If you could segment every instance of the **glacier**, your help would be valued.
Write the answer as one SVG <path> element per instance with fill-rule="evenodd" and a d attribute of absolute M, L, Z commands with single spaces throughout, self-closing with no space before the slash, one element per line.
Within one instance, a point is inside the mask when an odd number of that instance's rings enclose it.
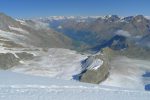
<path fill-rule="evenodd" d="M 85 83 L 79 83 L 81 82 L 63 80 L 59 79 L 60 80 L 57 79 L 46 77 L 35 76 L 20 74 L 8 71 L 0 71 L 0 80 L 1 78 L 0 87 L 0 100 L 101 100 L 99 99 L 104 100 L 149 100 L 150 94 L 150 92 L 134 90 L 130 89 L 131 90 L 117 88 L 106 86 L 102 86 Z"/>
<path fill-rule="evenodd" d="M 12 71 L 20 73 L 24 73 L 34 75 L 43 76 L 47 76 L 49 77 L 63 79 L 70 80 L 74 77 L 72 76 L 78 74 L 82 71 L 81 62 L 87 58 L 88 54 L 83 54 L 83 55 L 72 50 L 67 49 L 55 48 L 51 48 L 48 50 L 49 51 L 44 53 L 44 52 L 37 56 L 34 60 L 28 61 L 24 61 L 23 64 L 16 66 L 10 69 Z"/>

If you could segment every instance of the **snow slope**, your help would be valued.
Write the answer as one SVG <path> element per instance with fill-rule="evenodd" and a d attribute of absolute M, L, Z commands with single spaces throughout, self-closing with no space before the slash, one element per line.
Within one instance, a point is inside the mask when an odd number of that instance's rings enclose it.
<path fill-rule="evenodd" d="M 23 44 L 24 44 L 23 40 L 24 40 L 28 37 L 26 37 L 22 34 L 17 34 L 13 32 L 9 32 L 1 30 L 0 31 L 0 37 L 7 38 L 5 39 L 10 40 L 16 43 Z"/>
<path fill-rule="evenodd" d="M 139 89 L 143 90 L 145 86 L 145 83 L 144 83 L 142 75 L 147 71 L 150 70 L 150 62 L 145 60 L 141 60 L 133 59 L 125 57 L 118 57 L 114 59 L 113 59 L 111 63 L 111 68 L 109 77 L 102 83 L 102 85 L 106 85 L 110 86 L 121 87 L 126 88 Z"/>
<path fill-rule="evenodd" d="M 88 62 L 83 64 L 82 60 L 83 61 L 90 55 L 86 54 L 82 55 L 72 50 L 56 48 L 50 48 L 48 52 L 41 55 L 40 56 L 37 52 L 36 55 L 38 55 L 36 58 L 30 61 L 23 61 L 22 64 L 12 68 L 11 71 L 15 72 L 22 73 L 39 76 L 47 76 L 51 78 L 63 79 L 68 80 L 72 80 L 74 75 L 77 75 L 83 71 L 84 69 L 85 68 L 93 70 L 95 70 L 100 67 L 103 63 L 103 61 L 99 59 L 95 59 L 92 55 L 87 61 Z M 101 85 L 111 86 L 123 88 L 132 89 L 144 90 L 145 84 L 145 83 L 142 76 L 145 72 L 146 70 L 150 69 L 150 65 L 149 61 L 147 61 L 131 59 L 124 57 L 116 57 L 111 63 L 110 75 L 109 76 Z M 31 53 L 33 54 L 34 53 L 30 52 Z"/>
<path fill-rule="evenodd" d="M 128 90 L 116 88 L 108 87 L 104 86 L 94 85 L 76 82 L 74 81 L 67 81 L 54 79 L 45 77 L 33 76 L 26 75 L 14 73 L 9 71 L 0 71 L 0 80 L 1 78 L 0 85 L 0 100 L 149 100 L 150 94 L 149 92 L 142 91 Z"/>
<path fill-rule="evenodd" d="M 21 29 L 23 28 L 18 28 L 10 26 L 9 25 L 9 29 L 12 30 L 19 32 L 23 34 L 26 33 L 24 34 L 29 34 L 29 32 L 25 30 Z"/>
<path fill-rule="evenodd" d="M 87 58 L 87 55 L 83 55 L 78 53 L 75 51 L 67 49 L 55 48 L 50 48 L 48 52 L 43 55 L 40 56 L 31 61 L 25 61 L 24 64 L 20 65 L 17 66 L 12 68 L 11 70 L 15 72 L 30 74 L 34 75 L 45 76 L 49 76 L 49 77 L 65 79 L 69 80 L 73 78 L 73 75 L 77 75 L 78 74 L 82 71 L 81 62 Z"/>

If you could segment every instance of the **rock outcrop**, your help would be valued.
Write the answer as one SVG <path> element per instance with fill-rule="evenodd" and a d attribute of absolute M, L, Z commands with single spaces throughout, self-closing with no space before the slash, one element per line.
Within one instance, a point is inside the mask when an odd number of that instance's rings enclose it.
<path fill-rule="evenodd" d="M 97 54 L 93 56 L 88 57 L 84 62 L 83 66 L 87 65 L 85 69 L 83 71 L 81 75 L 80 81 L 83 82 L 98 84 L 106 79 L 109 74 L 109 68 L 110 70 L 109 63 L 109 62 L 111 58 L 112 54 L 111 55 L 111 50 L 108 48 L 106 48 L 102 50 L 102 52 Z M 98 63 L 101 64 L 100 67 L 99 67 L 96 69 L 94 69 L 94 65 L 92 69 L 91 66 L 89 69 L 89 65 L 90 66 L 92 65 L 94 61 L 98 60 L 99 59 L 104 63 Z"/>
<path fill-rule="evenodd" d="M 13 55 L 15 54 L 8 53 L 4 54 L 6 53 L 0 53 L 0 69 L 8 69 L 14 66 L 15 64 L 16 66 L 19 62 L 19 59 L 18 58 Z"/>

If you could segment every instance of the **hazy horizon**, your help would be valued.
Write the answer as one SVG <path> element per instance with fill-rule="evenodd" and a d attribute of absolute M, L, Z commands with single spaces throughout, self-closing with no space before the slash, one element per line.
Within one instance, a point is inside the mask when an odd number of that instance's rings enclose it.
<path fill-rule="evenodd" d="M 0 7 L 0 12 L 6 13 L 6 14 L 15 18 L 31 18 L 38 17 L 57 16 L 95 16 L 114 15 L 125 16 L 129 16 L 134 15 L 132 16 L 139 15 L 150 16 L 150 11 L 149 13 L 150 5 L 149 7 L 150 1 L 146 1 L 142 2 L 143 1 L 129 0 L 122 1 L 118 0 L 88 0 L 84 1 L 78 0 L 75 1 L 71 0 L 61 0 L 63 1 L 55 0 L 32 0 L 13 0 L 13 2 L 12 2 L 8 0 L 1 0 Z"/>

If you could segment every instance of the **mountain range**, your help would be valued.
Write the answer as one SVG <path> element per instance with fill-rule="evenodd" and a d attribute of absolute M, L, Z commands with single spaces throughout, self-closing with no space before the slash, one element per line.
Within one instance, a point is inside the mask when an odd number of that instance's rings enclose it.
<path fill-rule="evenodd" d="M 77 17 L 61 17 L 57 19 L 58 18 L 52 17 L 36 19 L 37 20 L 48 24 L 50 28 L 62 33 L 70 38 L 74 41 L 75 45 L 84 51 L 89 50 L 96 51 L 96 52 L 102 49 L 102 48 L 109 47 L 114 50 L 124 50 L 123 54 L 128 53 L 127 51 L 132 52 L 136 49 L 139 55 L 137 55 L 133 54 L 133 58 L 135 56 L 139 56 L 139 58 L 143 52 L 144 54 L 145 55 L 150 54 L 149 52 L 150 46 L 149 47 L 150 41 L 150 21 L 148 17 L 141 15 L 124 17 L 120 17 L 116 15 L 108 15 L 110 16 L 106 16 L 100 17 L 102 16 L 88 17 L 81 17 L 83 16 Z M 143 50 L 138 50 L 139 48 Z"/>
<path fill-rule="evenodd" d="M 21 45 L 23 47 L 28 47 L 32 46 L 39 47 L 66 47 L 70 45 L 71 44 L 71 40 L 65 36 L 51 29 L 47 28 L 46 29 L 46 25 L 39 22 L 35 22 L 30 20 L 26 21 L 22 21 L 16 20 L 2 13 L 0 15 L 0 26 L 1 36 L 0 34 L 1 39 L 6 39 L 12 43 L 20 42 L 19 43 L 18 45 Z M 8 45 L 14 47 L 17 45 Z M 5 41 L 4 43 L 7 45 L 7 44 Z M 1 34 L 4 33 L 6 34 Z"/>
<path fill-rule="evenodd" d="M 19 63 L 20 63 L 21 60 L 30 59 L 34 58 L 34 52 L 38 52 L 42 50 L 40 49 L 43 48 L 43 50 L 46 50 L 46 48 L 72 48 L 72 40 L 66 36 L 47 27 L 46 24 L 39 22 L 35 22 L 31 20 L 24 21 L 22 20 L 17 20 L 12 18 L 8 16 L 3 13 L 0 13 L 0 68 L 4 68 L 5 69 L 10 68 L 15 65 Z"/>
<path fill-rule="evenodd" d="M 14 19 L 8 16 L 3 13 L 0 13 L 0 69 L 11 70 L 17 72 L 21 72 L 29 74 L 38 75 L 43 76 L 43 75 L 55 78 L 72 79 L 84 82 L 93 83 L 98 84 L 108 79 L 111 75 L 111 68 L 110 63 L 115 58 L 119 56 L 125 56 L 131 58 L 141 59 L 145 59 L 149 60 L 150 50 L 150 21 L 148 18 L 141 15 L 125 17 L 120 17 L 116 15 L 106 16 L 103 17 L 99 16 L 85 16 L 87 17 L 79 16 L 72 16 L 68 17 L 62 16 L 56 16 L 44 18 L 26 19 Z"/>

